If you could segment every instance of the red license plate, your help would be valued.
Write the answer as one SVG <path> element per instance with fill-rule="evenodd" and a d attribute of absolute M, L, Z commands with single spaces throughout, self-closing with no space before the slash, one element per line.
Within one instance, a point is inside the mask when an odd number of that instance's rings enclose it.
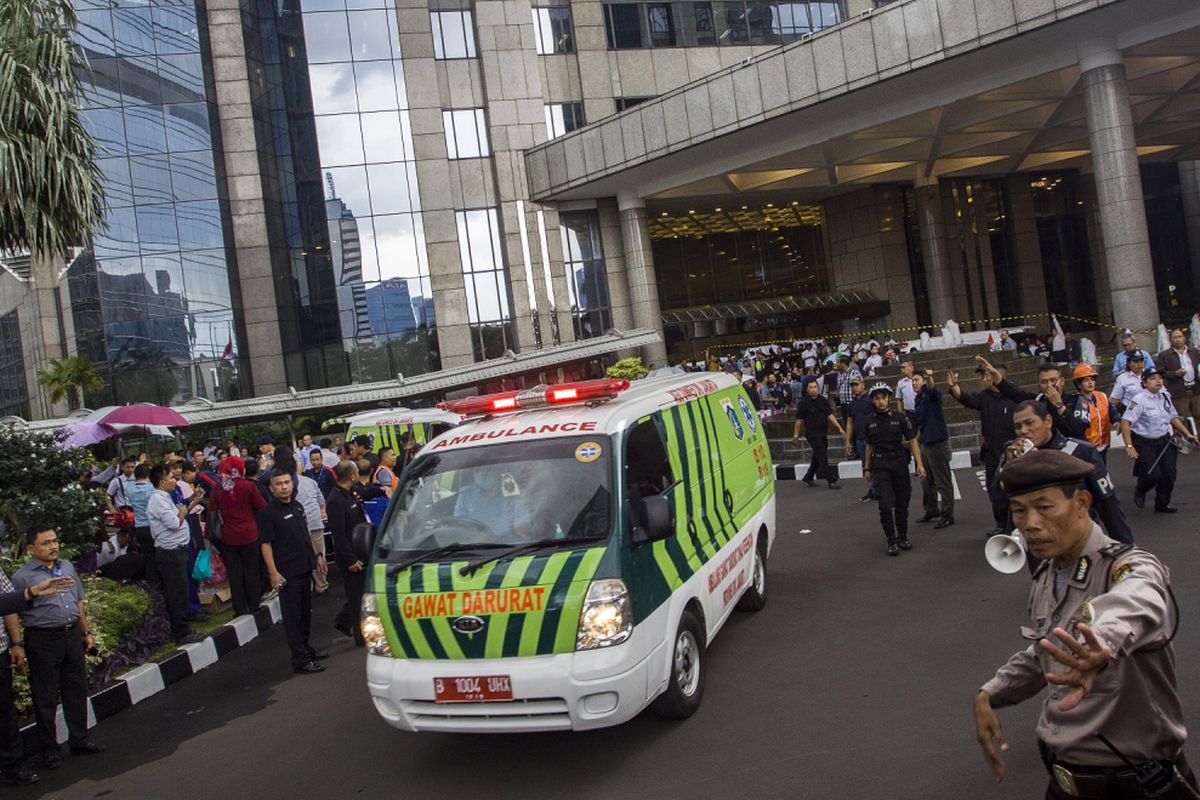
<path fill-rule="evenodd" d="M 438 677 L 434 679 L 435 701 L 441 703 L 507 701 L 513 699 L 513 695 L 510 676 Z"/>

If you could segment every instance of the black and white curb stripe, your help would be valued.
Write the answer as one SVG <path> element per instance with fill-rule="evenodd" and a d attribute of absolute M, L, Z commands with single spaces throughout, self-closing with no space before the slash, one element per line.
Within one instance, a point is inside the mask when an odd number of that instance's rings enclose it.
<path fill-rule="evenodd" d="M 774 464 L 776 480 L 800 480 L 810 467 L 808 462 L 794 464 Z M 858 460 L 847 460 L 837 463 L 839 479 L 858 479 L 862 477 L 862 463 Z M 952 470 L 971 468 L 971 451 L 967 450 L 953 451 L 950 465 Z M 910 462 L 909 467 L 910 473 L 915 473 L 915 466 Z"/>
<path fill-rule="evenodd" d="M 88 699 L 88 729 L 93 728 L 102 721 L 162 691 L 167 687 L 215 663 L 223 656 L 248 643 L 281 621 L 280 601 L 276 598 L 264 604 L 253 615 L 243 615 L 212 631 L 200 642 L 182 646 L 159 661 L 147 663 L 137 667 L 91 694 Z M 56 732 L 60 744 L 67 741 L 68 733 L 60 704 L 57 715 Z M 33 753 L 35 727 L 33 723 L 21 728 L 27 751 Z"/>

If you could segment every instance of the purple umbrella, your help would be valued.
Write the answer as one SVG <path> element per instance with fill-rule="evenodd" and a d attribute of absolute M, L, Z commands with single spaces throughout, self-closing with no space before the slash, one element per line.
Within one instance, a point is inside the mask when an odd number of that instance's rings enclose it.
<path fill-rule="evenodd" d="M 91 445 L 107 439 L 117 434 L 117 430 L 108 424 L 93 422 L 84 420 L 66 425 L 61 430 L 60 444 L 65 448 L 81 447 Z"/>
<path fill-rule="evenodd" d="M 188 420 L 179 413 L 168 407 L 151 404 L 136 404 L 117 407 L 99 421 L 112 425 L 122 424 L 126 425 L 183 427 L 189 425 Z"/>

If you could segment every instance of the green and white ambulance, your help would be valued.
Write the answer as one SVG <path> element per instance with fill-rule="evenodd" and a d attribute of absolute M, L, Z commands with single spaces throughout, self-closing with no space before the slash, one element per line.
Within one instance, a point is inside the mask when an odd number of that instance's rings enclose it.
<path fill-rule="evenodd" d="M 663 716 L 683 718 L 700 705 L 707 669 L 706 647 L 736 607 L 757 611 L 766 601 L 766 566 L 775 531 L 775 487 L 765 433 L 744 389 L 730 375 L 683 374 L 634 382 L 604 379 L 477 397 L 444 404 L 444 409 L 467 419 L 428 444 L 407 470 L 374 542 L 365 527 L 355 531 L 354 546 L 370 567 L 361 623 L 368 647 L 367 680 L 376 708 L 389 723 L 401 729 L 471 732 L 577 730 L 620 724 L 650 705 Z"/>
<path fill-rule="evenodd" d="M 345 437 L 347 442 L 360 435 L 366 435 L 371 440 L 371 452 L 377 452 L 385 446 L 399 451 L 401 435 L 410 432 L 418 445 L 424 445 L 443 432 L 462 422 L 462 416 L 442 409 L 417 409 L 393 408 L 357 414 L 344 420 L 348 426 Z"/>

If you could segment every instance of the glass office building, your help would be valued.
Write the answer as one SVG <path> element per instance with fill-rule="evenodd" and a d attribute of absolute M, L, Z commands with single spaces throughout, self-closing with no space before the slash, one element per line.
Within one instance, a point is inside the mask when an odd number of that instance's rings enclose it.
<path fill-rule="evenodd" d="M 191 3 L 144 2 L 114 5 L 94 0 L 80 0 L 77 40 L 92 69 L 84 76 L 83 121 L 98 143 L 108 202 L 106 225 L 67 271 L 78 351 L 94 362 L 106 387 L 86 402 L 90 406 L 141 400 L 169 403 L 195 396 L 217 400 L 237 398 L 244 388 L 237 364 L 241 349 L 235 290 L 236 268 L 226 244 L 227 217 L 222 202 L 212 122 L 214 109 L 206 92 L 203 25 Z"/>

